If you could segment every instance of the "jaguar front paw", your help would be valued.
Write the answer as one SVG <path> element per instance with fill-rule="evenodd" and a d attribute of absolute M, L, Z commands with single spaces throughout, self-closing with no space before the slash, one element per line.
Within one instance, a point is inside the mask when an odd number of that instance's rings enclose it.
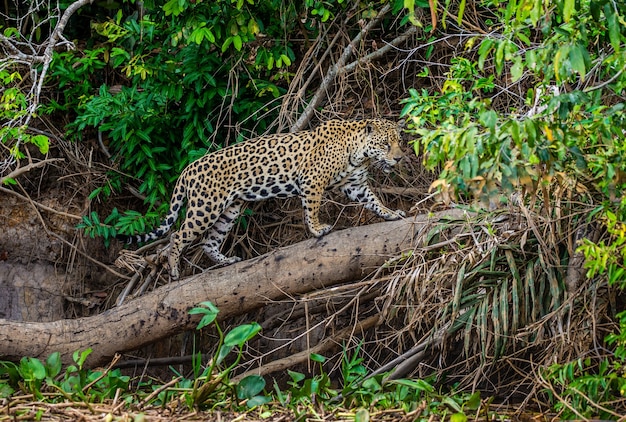
<path fill-rule="evenodd" d="M 381 215 L 381 217 L 388 221 L 393 221 L 398 220 L 405 217 L 406 215 L 405 211 L 399 210 L 387 210 L 389 211 Z"/>
<path fill-rule="evenodd" d="M 310 227 L 310 230 L 313 235 L 313 236 L 318 237 L 324 236 L 326 234 L 331 231 L 332 227 L 332 225 L 331 225 L 325 224 L 327 225 L 320 225 L 316 227 Z"/>

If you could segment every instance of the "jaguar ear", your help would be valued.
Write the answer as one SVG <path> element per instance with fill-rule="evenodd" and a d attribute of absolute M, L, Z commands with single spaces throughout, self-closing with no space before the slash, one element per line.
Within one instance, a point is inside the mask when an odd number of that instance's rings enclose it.
<path fill-rule="evenodd" d="M 365 127 L 365 131 L 367 135 L 371 134 L 372 133 L 376 130 L 376 127 L 373 122 L 369 121 L 366 125 Z"/>

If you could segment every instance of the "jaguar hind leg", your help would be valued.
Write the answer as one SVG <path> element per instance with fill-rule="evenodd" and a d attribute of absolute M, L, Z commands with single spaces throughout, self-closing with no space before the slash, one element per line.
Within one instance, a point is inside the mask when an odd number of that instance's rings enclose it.
<path fill-rule="evenodd" d="M 313 193 L 306 192 L 302 197 L 302 203 L 304 210 L 304 220 L 311 233 L 316 237 L 320 237 L 331 231 L 332 225 L 321 223 L 319 220 L 319 213 L 321 202 L 322 193 Z"/>
<path fill-rule="evenodd" d="M 216 223 L 212 226 L 210 230 L 205 233 L 203 241 L 203 249 L 205 253 L 211 260 L 217 264 L 228 265 L 241 261 L 241 257 L 227 257 L 219 251 L 225 238 L 231 230 L 234 225 L 243 205 L 243 201 L 239 200 L 235 200 L 220 216 Z"/>

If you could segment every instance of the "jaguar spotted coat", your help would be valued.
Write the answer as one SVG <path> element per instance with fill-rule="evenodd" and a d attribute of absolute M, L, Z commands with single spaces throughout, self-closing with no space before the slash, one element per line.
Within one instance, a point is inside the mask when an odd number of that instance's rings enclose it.
<path fill-rule="evenodd" d="M 383 205 L 369 187 L 367 181 L 369 165 L 376 161 L 386 172 L 402 158 L 397 123 L 381 119 L 368 119 L 360 121 L 330 120 L 313 130 L 263 136 L 208 154 L 187 166 L 177 180 L 165 221 L 150 233 L 133 236 L 120 236 L 127 242 L 145 242 L 157 239 L 166 234 L 174 225 L 186 201 L 187 207 L 184 222 L 171 237 L 168 259 L 171 279 L 178 279 L 180 254 L 197 238 L 202 237 L 204 252 L 216 263 L 227 265 L 239 261 L 240 257 L 226 257 L 220 252 L 220 248 L 246 201 L 258 201 L 273 197 L 282 198 L 301 196 L 306 226 L 314 236 L 319 237 L 329 232 L 333 226 L 319 222 L 318 215 L 323 193 L 326 189 L 337 188 L 351 200 L 363 203 L 365 207 L 387 220 L 394 220 L 404 216 L 404 212 L 392 210 Z"/>

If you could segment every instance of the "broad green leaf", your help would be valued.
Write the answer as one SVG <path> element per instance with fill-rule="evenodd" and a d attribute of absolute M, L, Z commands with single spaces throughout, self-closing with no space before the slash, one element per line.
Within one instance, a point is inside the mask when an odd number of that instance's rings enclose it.
<path fill-rule="evenodd" d="M 543 13 L 543 1 L 541 0 L 534 0 L 532 7 L 530 11 L 530 18 L 533 25 L 533 26 L 537 26 L 537 24 Z"/>
<path fill-rule="evenodd" d="M 450 422 L 465 422 L 468 420 L 467 416 L 463 413 L 455 413 L 450 416 Z"/>
<path fill-rule="evenodd" d="M 41 380 L 45 379 L 46 375 L 46 370 L 44 365 L 38 358 L 25 357 L 20 360 L 20 365 L 19 370 L 20 374 L 26 381 Z"/>
<path fill-rule="evenodd" d="M 492 110 L 487 110 L 489 111 L 484 111 L 480 116 L 480 123 L 492 131 L 495 131 L 495 127 L 497 120 L 497 116 L 496 112 Z"/>
<path fill-rule="evenodd" d="M 425 391 L 430 392 L 434 391 L 434 387 L 426 381 L 419 379 L 400 379 L 396 380 L 389 381 L 390 384 L 402 385 L 413 389 L 417 391 Z"/>
<path fill-rule="evenodd" d="M 266 383 L 263 377 L 259 375 L 249 375 L 244 378 L 238 383 L 236 387 L 236 391 L 237 397 L 241 400 L 247 399 L 251 399 L 262 391 L 265 387 Z"/>
<path fill-rule="evenodd" d="M 237 346 L 242 347 L 244 344 L 246 342 L 252 338 L 261 330 L 261 326 L 257 323 L 251 323 L 238 326 L 234 328 L 225 336 L 224 341 L 224 345 L 229 346 Z"/>
<path fill-rule="evenodd" d="M 575 11 L 575 0 L 563 0 L 563 18 L 566 23 L 570 20 Z"/>
<path fill-rule="evenodd" d="M 320 363 L 324 363 L 326 360 L 326 358 L 319 354 L 313 353 L 309 356 L 312 361 Z"/>
<path fill-rule="evenodd" d="M 169 1 L 163 5 L 163 9 L 165 13 L 166 16 L 172 15 L 177 16 L 181 14 L 184 10 L 185 8 L 186 2 L 182 2 L 178 0 L 171 0 Z"/>
<path fill-rule="evenodd" d="M 493 46 L 494 42 L 491 38 L 486 38 L 481 44 L 478 51 L 479 56 L 478 63 L 479 69 L 482 70 L 484 69 L 484 64 L 487 57 L 491 51 L 491 50 Z"/>
<path fill-rule="evenodd" d="M 47 358 L 46 363 L 46 368 L 47 376 L 51 378 L 55 377 L 60 373 L 62 368 L 62 364 L 59 352 L 54 352 Z"/>
<path fill-rule="evenodd" d="M 495 61 L 496 71 L 499 76 L 502 72 L 502 71 L 504 64 L 504 58 L 506 42 L 504 41 L 499 41 L 497 46 L 496 48 Z"/>
<path fill-rule="evenodd" d="M 231 346 L 222 345 L 216 358 L 216 364 L 221 364 L 226 357 L 232 350 L 233 347 Z"/>
<path fill-rule="evenodd" d="M 288 374 L 294 383 L 298 383 L 306 378 L 305 374 L 298 372 L 290 370 L 287 370 Z"/>
<path fill-rule="evenodd" d="M 30 138 L 30 142 L 36 145 L 39 149 L 42 154 L 47 154 L 49 150 L 49 139 L 47 136 L 43 135 L 36 135 Z"/>
<path fill-rule="evenodd" d="M 604 13 L 607 19 L 607 24 L 609 32 L 609 36 L 610 42 L 614 49 L 617 54 L 620 50 L 620 25 L 612 4 L 609 1 L 604 7 Z"/>
<path fill-rule="evenodd" d="M 370 420 L 370 414 L 367 409 L 361 408 L 356 411 L 354 418 L 355 422 L 369 422 Z"/>
<path fill-rule="evenodd" d="M 270 396 L 256 395 L 258 396 L 253 397 L 246 401 L 246 405 L 248 408 L 252 408 L 266 404 L 272 401 L 272 397 Z M 261 419 L 266 419 L 262 416 L 261 414 Z M 271 414 L 267 416 L 267 417 L 271 416 Z"/>
<path fill-rule="evenodd" d="M 580 44 L 575 46 L 570 49 L 569 53 L 569 57 L 570 63 L 572 67 L 579 75 L 582 81 L 586 80 L 585 79 L 586 73 L 586 67 L 584 57 L 583 48 Z"/>
<path fill-rule="evenodd" d="M 201 307 L 192 308 L 189 312 L 190 315 L 203 315 L 202 319 L 201 319 L 196 328 L 199 330 L 212 323 L 216 318 L 219 312 L 218 308 L 214 304 L 210 302 L 200 302 Z"/>
<path fill-rule="evenodd" d="M 289 57 L 287 55 L 283 54 L 281 54 L 280 58 L 281 58 L 283 63 L 287 66 L 289 66 L 291 65 L 291 61 Z"/>
<path fill-rule="evenodd" d="M 12 387 L 7 384 L 3 383 L 0 383 L 0 398 L 7 398 L 11 396 L 15 391 Z"/>
<path fill-rule="evenodd" d="M 524 70 L 523 61 L 521 57 L 520 56 L 516 56 L 514 60 L 510 70 L 512 83 L 513 82 L 515 82 L 519 80 L 523 75 Z"/>
<path fill-rule="evenodd" d="M 233 36 L 226 38 L 223 44 L 222 43 L 221 51 L 224 52 L 228 49 L 228 48 L 233 42 Z"/>
<path fill-rule="evenodd" d="M 560 70 L 562 65 L 562 61 L 569 56 L 569 52 L 570 46 L 568 45 L 564 45 L 558 49 L 554 57 L 554 62 L 553 64 L 555 77 L 557 81 L 561 81 L 560 74 Z"/>
<path fill-rule="evenodd" d="M 235 48 L 237 51 L 241 51 L 243 43 L 240 35 L 237 35 L 233 36 L 233 44 Z"/>
<path fill-rule="evenodd" d="M 250 34 L 255 35 L 259 33 L 260 31 L 260 27 L 257 22 L 254 18 L 251 18 L 248 23 L 248 32 L 249 30 Z"/>

